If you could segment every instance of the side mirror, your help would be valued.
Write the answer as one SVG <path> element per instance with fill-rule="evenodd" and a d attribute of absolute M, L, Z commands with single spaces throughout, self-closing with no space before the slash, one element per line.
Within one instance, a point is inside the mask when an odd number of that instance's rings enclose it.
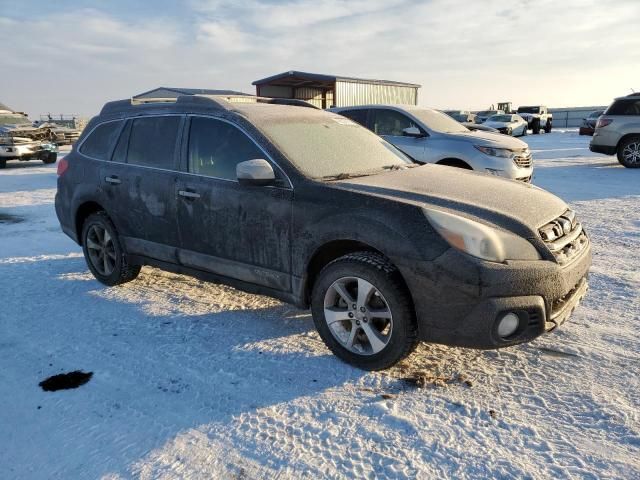
<path fill-rule="evenodd" d="M 275 173 L 270 163 L 263 159 L 253 159 L 238 163 L 236 167 L 236 173 L 237 179 L 241 184 L 261 186 L 272 184 L 275 180 Z"/>
<path fill-rule="evenodd" d="M 408 127 L 402 130 L 403 136 L 413 137 L 418 138 L 418 137 L 422 137 L 425 135 L 416 127 Z"/>

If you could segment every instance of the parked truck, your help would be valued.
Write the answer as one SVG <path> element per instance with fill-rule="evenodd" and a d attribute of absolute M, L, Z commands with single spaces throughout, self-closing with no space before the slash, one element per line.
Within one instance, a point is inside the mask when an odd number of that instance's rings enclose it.
<path fill-rule="evenodd" d="M 517 110 L 517 114 L 521 116 L 528 124 L 528 128 L 531 129 L 533 134 L 539 134 L 542 129 L 547 133 L 550 133 L 552 129 L 552 114 L 548 112 L 547 106 L 535 105 L 537 106 L 520 106 Z"/>

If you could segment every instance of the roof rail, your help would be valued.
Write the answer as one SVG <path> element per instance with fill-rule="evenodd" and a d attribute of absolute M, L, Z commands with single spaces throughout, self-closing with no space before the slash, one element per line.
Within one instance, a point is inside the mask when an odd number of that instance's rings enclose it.
<path fill-rule="evenodd" d="M 276 98 L 242 95 L 193 95 L 209 98 L 216 101 L 218 100 L 222 100 L 228 103 L 261 103 L 282 105 L 306 107 L 309 108 L 319 109 L 320 108 L 304 100 L 299 99 Z"/>
<path fill-rule="evenodd" d="M 306 101 L 299 99 L 271 98 L 242 95 L 218 95 L 196 94 L 194 95 L 184 95 L 176 97 L 162 98 L 150 98 L 118 100 L 109 102 L 104 105 L 100 113 L 102 115 L 112 113 L 117 113 L 129 110 L 138 106 L 150 106 L 158 104 L 178 104 L 182 106 L 187 106 L 191 105 L 219 109 L 229 110 L 233 108 L 232 103 L 262 103 L 303 107 L 317 109 L 319 108 Z"/>

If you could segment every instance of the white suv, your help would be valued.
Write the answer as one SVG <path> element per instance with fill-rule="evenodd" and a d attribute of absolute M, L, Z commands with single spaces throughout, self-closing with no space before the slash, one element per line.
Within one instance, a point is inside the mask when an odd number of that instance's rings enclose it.
<path fill-rule="evenodd" d="M 360 106 L 335 108 L 331 110 L 359 123 L 380 136 L 419 163 L 433 163 L 468 169 L 516 180 L 530 182 L 533 174 L 533 161 L 528 145 L 520 140 L 498 133 L 472 131 L 443 113 L 436 110 L 410 105 L 366 105 Z"/>
<path fill-rule="evenodd" d="M 640 93 L 635 93 L 624 97 L 620 97 L 615 100 L 598 120 L 593 137 L 590 144 L 590 151 L 611 155 L 617 154 L 618 160 L 622 165 L 628 168 L 640 168 Z"/>

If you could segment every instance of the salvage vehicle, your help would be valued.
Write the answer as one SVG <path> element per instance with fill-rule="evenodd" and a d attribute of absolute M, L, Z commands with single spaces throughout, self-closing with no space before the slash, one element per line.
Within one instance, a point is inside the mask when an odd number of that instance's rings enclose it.
<path fill-rule="evenodd" d="M 590 113 L 587 117 L 583 119 L 583 122 L 579 129 L 579 135 L 586 135 L 593 136 L 598 118 L 604 113 L 604 110 L 599 110 Z"/>
<path fill-rule="evenodd" d="M 489 127 L 497 129 L 501 133 L 514 136 L 523 136 L 527 135 L 528 124 L 521 116 L 514 114 L 501 114 L 489 117 L 483 124 Z"/>
<path fill-rule="evenodd" d="M 533 171 L 533 160 L 528 145 L 520 140 L 481 131 L 472 131 L 439 111 L 411 105 L 381 105 L 377 104 L 352 107 L 344 107 L 329 109 L 361 124 L 380 136 L 419 163 L 433 163 L 472 170 L 526 182 L 531 182 Z"/>
<path fill-rule="evenodd" d="M 616 155 L 620 164 L 628 168 L 640 168 L 640 93 L 634 93 L 623 97 L 616 98 L 603 114 L 597 121 L 595 131 L 590 143 L 590 151 L 609 155 Z"/>
<path fill-rule="evenodd" d="M 548 112 L 547 106 L 520 106 L 517 111 L 517 114 L 525 120 L 528 124 L 528 129 L 531 129 L 533 134 L 539 134 L 542 129 L 546 133 L 550 133 L 552 129 L 552 114 Z"/>
<path fill-rule="evenodd" d="M 490 109 L 492 110 L 486 110 L 477 112 L 476 114 L 475 121 L 476 123 L 481 124 L 485 122 L 488 118 L 495 115 L 504 114 L 505 112 L 501 110 L 496 110 Z"/>
<path fill-rule="evenodd" d="M 31 123 L 25 115 L 8 111 L 4 111 L 4 113 L 0 113 L 0 169 L 6 168 L 6 162 L 12 160 L 25 161 L 37 159 L 46 164 L 56 163 L 57 158 L 57 153 L 58 149 L 57 145 L 50 140 L 50 132 L 32 127 Z"/>
<path fill-rule="evenodd" d="M 58 146 L 67 145 L 71 145 L 76 142 L 82 132 L 77 129 L 64 126 L 51 122 L 40 122 L 36 125 L 38 129 L 48 129 L 51 133 L 50 137 Z"/>
<path fill-rule="evenodd" d="M 133 104 L 128 100 L 107 103 L 98 116 L 92 119 L 69 155 L 59 162 L 55 209 L 63 231 L 82 246 L 88 267 L 97 280 L 112 287 L 135 279 L 145 264 L 271 296 L 311 310 L 314 324 L 329 349 L 341 359 L 365 370 L 385 369 L 407 356 L 420 341 L 477 348 L 502 348 L 529 341 L 564 323 L 585 293 L 591 258 L 590 241 L 574 211 L 555 195 L 526 184 L 435 165 L 418 166 L 383 139 L 345 117 L 322 110 L 277 104 L 279 100 L 254 97 L 255 103 L 232 103 L 219 96 L 180 96 L 172 102 Z"/>

